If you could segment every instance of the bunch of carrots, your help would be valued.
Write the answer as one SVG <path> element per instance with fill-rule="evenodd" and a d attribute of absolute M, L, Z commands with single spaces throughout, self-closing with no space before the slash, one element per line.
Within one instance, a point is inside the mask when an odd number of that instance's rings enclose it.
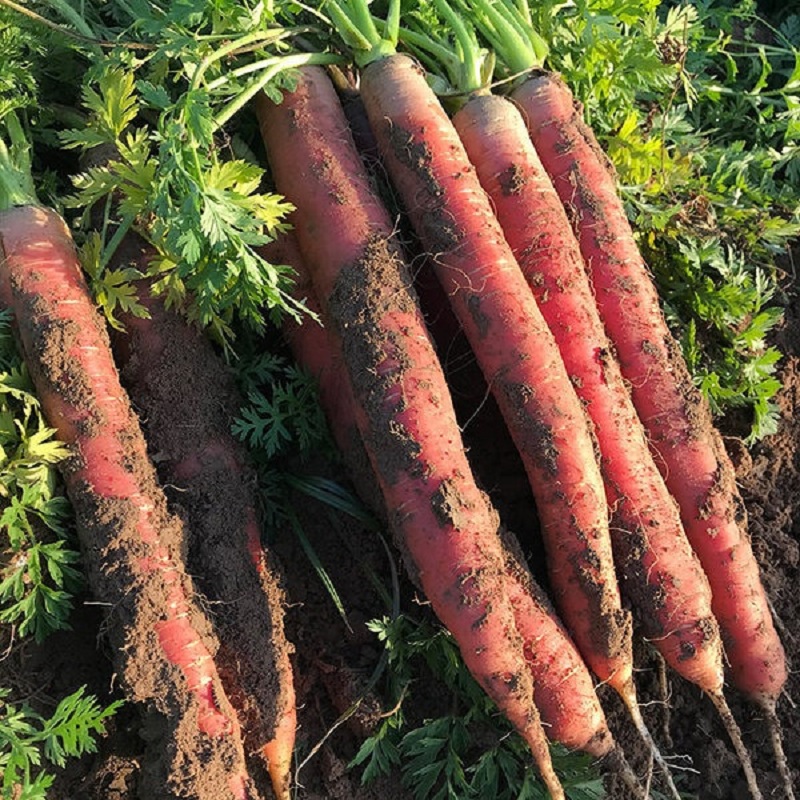
<path fill-rule="evenodd" d="M 416 269 L 435 273 L 520 453 L 536 501 L 547 557 L 550 597 L 536 584 L 513 538 L 472 473 L 435 343 L 426 323 L 396 224 L 361 156 L 332 79 L 322 66 L 301 67 L 280 102 L 262 93 L 255 106 L 275 188 L 293 204 L 292 230 L 267 249 L 268 260 L 295 268 L 295 292 L 325 323 L 287 321 L 283 330 L 297 360 L 316 376 L 334 437 L 348 460 L 363 451 L 371 471 L 353 477 L 389 525 L 411 576 L 457 643 L 470 671 L 529 746 L 553 800 L 566 796 L 550 759 L 548 739 L 605 759 L 637 797 L 647 796 L 609 730 L 594 682 L 608 684 L 619 694 L 676 799 L 678 791 L 638 709 L 632 652 L 634 633 L 646 638 L 675 672 L 698 686 L 718 708 L 740 758 L 753 799 L 762 794 L 723 691 L 725 676 L 767 716 L 786 798 L 795 797 L 775 710 L 788 670 L 751 547 L 730 461 L 666 323 L 616 190 L 614 174 L 565 83 L 543 69 L 543 49 L 516 6 L 490 0 L 466 3 L 473 26 L 443 0 L 433 3 L 454 34 L 446 43 L 400 27 L 400 1 L 392 0 L 385 21 L 374 21 L 365 0 L 327 0 L 325 11 L 359 70 L 360 97 L 380 159 L 425 255 Z M 150 777 L 153 796 L 199 797 L 191 776 L 203 769 L 207 798 L 258 798 L 262 791 L 250 775 L 253 753 L 264 757 L 276 797 L 289 798 L 295 718 L 293 683 L 277 578 L 261 546 L 246 459 L 214 413 L 237 402 L 226 372 L 206 342 L 140 287 L 150 318 L 123 318 L 127 333 L 114 336 L 116 353 L 87 291 L 67 228 L 54 212 L 41 207 L 26 185 L 1 176 L 8 207 L 0 210 L 0 303 L 14 312 L 19 339 L 49 420 L 74 455 L 64 466 L 65 483 L 76 510 L 91 587 L 119 618 L 111 628 L 121 678 L 135 698 L 169 720 L 167 773 Z M 156 478 L 183 486 L 197 501 L 213 507 L 224 485 L 245 515 L 221 535 L 199 513 L 180 520 L 169 508 Z M 155 369 L 173 370 L 180 347 L 205 349 L 203 381 L 219 389 L 202 407 L 187 407 L 182 385 L 165 392 Z M 423 68 L 437 61 L 462 100 L 451 118 L 432 89 Z M 493 94 L 485 41 L 516 78 L 506 95 Z M 146 244 L 130 236 L 116 257 L 126 265 L 153 257 Z M 195 599 L 192 573 L 224 610 L 211 619 Z M 162 454 L 157 476 L 123 382 L 142 413 L 150 448 Z M 175 441 L 181 418 L 214 435 Z M 508 49 L 510 31 L 532 46 Z M 186 373 L 184 386 L 201 377 Z"/>

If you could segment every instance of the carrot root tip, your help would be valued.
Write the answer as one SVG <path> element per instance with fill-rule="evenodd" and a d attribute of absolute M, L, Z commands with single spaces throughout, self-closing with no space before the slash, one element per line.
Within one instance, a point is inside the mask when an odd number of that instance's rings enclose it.
<path fill-rule="evenodd" d="M 658 767 L 666 783 L 670 796 L 675 800 L 681 800 L 681 796 L 674 782 L 670 768 L 654 739 L 643 718 L 638 703 L 634 686 L 631 681 L 628 685 L 620 688 L 618 692 L 626 707 L 633 723 L 642 739 L 648 748 L 652 760 Z M 649 794 L 649 787 L 647 793 Z"/>
<path fill-rule="evenodd" d="M 750 793 L 753 800 L 764 800 L 759 788 L 749 752 L 745 746 L 740 728 L 733 715 L 724 696 L 721 691 L 707 691 L 707 695 L 715 706 L 722 722 L 725 727 L 744 772 Z"/>
<path fill-rule="evenodd" d="M 793 789 L 793 780 L 790 767 L 783 747 L 782 730 L 776 711 L 776 703 L 772 698 L 762 700 L 759 704 L 765 714 L 774 756 L 785 794 L 787 800 L 795 800 L 796 796 Z"/>

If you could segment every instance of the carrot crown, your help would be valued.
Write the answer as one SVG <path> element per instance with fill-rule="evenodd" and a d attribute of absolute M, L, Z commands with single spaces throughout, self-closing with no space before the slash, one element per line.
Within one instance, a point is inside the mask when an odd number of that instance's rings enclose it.
<path fill-rule="evenodd" d="M 512 75 L 520 75 L 542 67 L 549 53 L 548 44 L 536 30 L 533 25 L 527 0 L 519 0 L 515 3 L 510 0 L 470 0 L 468 5 L 470 17 Z"/>
<path fill-rule="evenodd" d="M 9 111 L 0 120 L 0 212 L 16 206 L 38 204 L 34 187 L 31 168 L 30 145 L 15 111 Z M 7 135 L 8 145 L 3 134 Z"/>
<path fill-rule="evenodd" d="M 480 45 L 474 27 L 465 16 L 458 14 L 446 0 L 432 0 L 441 24 L 439 28 L 432 28 L 428 19 L 416 21 L 414 28 L 400 27 L 399 38 L 437 78 L 444 80 L 450 86 L 441 91 L 434 87 L 440 95 L 450 91 L 464 95 L 487 92 L 494 69 L 494 53 Z"/>
<path fill-rule="evenodd" d="M 345 45 L 350 49 L 357 64 L 362 67 L 396 53 L 399 35 L 401 0 L 391 0 L 386 19 L 377 21 L 371 16 L 367 0 L 329 0 L 326 7 L 332 23 Z M 382 31 L 377 28 L 381 23 Z"/>

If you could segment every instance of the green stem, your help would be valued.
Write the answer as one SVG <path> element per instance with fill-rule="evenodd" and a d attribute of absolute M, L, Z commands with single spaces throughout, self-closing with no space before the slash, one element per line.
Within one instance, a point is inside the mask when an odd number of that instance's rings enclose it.
<path fill-rule="evenodd" d="M 383 36 L 379 33 L 368 6 L 367 0 L 329 0 L 325 7 L 334 27 L 343 41 L 351 50 L 358 65 L 362 67 L 396 53 L 400 16 L 400 0 L 391 0 L 386 19 L 383 24 Z"/>
<path fill-rule="evenodd" d="M 89 46 L 98 55 L 102 52 L 101 48 L 123 47 L 128 49 L 141 50 L 157 50 L 156 45 L 137 42 L 121 41 L 110 41 L 102 39 L 98 39 L 93 36 L 87 36 L 71 28 L 67 28 L 44 17 L 34 11 L 11 0 L 0 0 L 0 6 L 4 6 L 16 12 L 33 20 L 41 25 Z"/>
<path fill-rule="evenodd" d="M 248 63 L 227 71 L 222 75 L 206 84 L 206 88 L 209 92 L 214 91 L 223 87 L 230 82 L 231 78 L 239 78 L 255 72 L 259 72 L 281 62 L 291 56 L 283 55 L 281 56 L 272 56 Z M 332 60 L 328 61 L 326 56 L 324 61 L 319 63 L 330 64 L 343 63 L 339 57 L 331 56 Z M 311 54 L 311 48 L 307 48 L 306 53 Z M 322 55 L 317 52 L 317 56 Z"/>
<path fill-rule="evenodd" d="M 408 28 L 401 27 L 399 33 L 399 40 L 417 50 L 423 50 L 430 54 L 441 65 L 447 65 L 449 61 L 453 59 L 455 55 L 450 48 L 430 36 Z"/>
<path fill-rule="evenodd" d="M 301 34 L 308 33 L 319 33 L 321 29 L 317 26 L 305 25 L 286 28 L 276 28 L 271 31 L 277 32 L 275 36 L 262 43 L 255 43 L 243 46 L 233 52 L 231 55 L 237 57 L 261 49 L 267 44 L 273 44 L 292 37 L 295 43 L 306 41 Z M 308 47 L 297 46 L 297 49 L 309 50 Z M 229 38 L 224 36 L 215 37 L 215 39 L 223 38 L 224 39 Z M 205 41 L 207 40 L 203 37 L 197 37 Z"/>
<path fill-rule="evenodd" d="M 217 48 L 201 60 L 193 75 L 191 85 L 193 89 L 197 89 L 200 85 L 202 77 L 211 65 L 232 54 L 257 42 L 266 44 L 285 35 L 285 29 L 275 29 L 254 31 Z"/>
<path fill-rule="evenodd" d="M 357 28 L 359 28 L 370 41 L 377 41 L 381 38 L 373 21 L 366 0 L 351 0 L 350 6 L 352 10 L 353 21 Z"/>
<path fill-rule="evenodd" d="M 338 1 L 339 0 L 330 0 L 327 6 L 329 14 L 334 25 L 345 44 L 352 49 L 370 51 L 376 42 L 368 38 L 349 17 Z"/>
<path fill-rule="evenodd" d="M 399 39 L 401 5 L 400 0 L 391 0 L 390 7 L 388 12 L 384 30 L 384 39 L 391 43 L 395 48 Z"/>
<path fill-rule="evenodd" d="M 477 92 L 484 88 L 484 83 L 481 68 L 482 60 L 480 54 L 480 48 L 474 33 L 474 29 L 463 18 L 456 14 L 446 0 L 433 0 L 437 10 L 454 31 L 460 49 L 458 87 L 467 93 Z"/>
<path fill-rule="evenodd" d="M 243 77 L 254 72 L 259 72 L 264 69 L 271 67 L 280 61 L 282 57 L 278 56 L 274 56 L 257 61 L 248 63 L 230 71 L 211 81 L 205 87 L 210 93 L 225 86 L 233 78 Z"/>
<path fill-rule="evenodd" d="M 43 1 L 58 13 L 81 34 L 89 39 L 96 39 L 95 33 L 83 17 L 64 0 L 45 0 Z"/>
<path fill-rule="evenodd" d="M 743 98 L 763 100 L 779 106 L 784 104 L 780 100 L 785 100 L 786 94 L 786 90 L 781 88 L 773 90 L 759 91 L 761 92 L 744 91 L 720 85 L 715 85 L 711 87 L 705 87 L 704 91 L 710 93 L 714 93 Z"/>
<path fill-rule="evenodd" d="M 548 47 L 545 41 L 527 21 L 527 17 L 516 8 L 503 2 L 496 4 L 488 0 L 471 0 L 470 5 L 475 23 L 490 42 L 494 50 L 511 72 L 519 74 L 542 67 L 548 52 Z"/>
<path fill-rule="evenodd" d="M 31 170 L 30 145 L 17 115 L 12 110 L 1 119 L 8 135 L 9 145 L 0 136 L 0 211 L 7 210 L 12 207 L 38 204 L 35 192 Z"/>
<path fill-rule="evenodd" d="M 266 69 L 264 73 L 221 110 L 214 118 L 214 126 L 215 130 L 223 126 L 246 105 L 278 74 L 283 70 L 309 65 L 321 65 L 342 63 L 343 59 L 338 55 L 326 53 L 314 53 L 310 54 L 295 54 L 283 57 L 279 62 Z"/>
<path fill-rule="evenodd" d="M 525 22 L 528 27 L 532 28 L 533 26 L 528 0 L 517 0 L 515 7 L 518 14 Z"/>
<path fill-rule="evenodd" d="M 114 254 L 124 238 L 130 230 L 135 219 L 135 215 L 129 213 L 121 222 L 116 229 L 113 236 L 104 249 L 101 261 L 103 270 L 107 267 L 111 260 Z"/>

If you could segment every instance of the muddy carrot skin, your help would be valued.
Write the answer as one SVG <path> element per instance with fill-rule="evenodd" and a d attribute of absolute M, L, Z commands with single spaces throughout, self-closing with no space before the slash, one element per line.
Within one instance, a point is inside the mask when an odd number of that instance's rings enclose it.
<path fill-rule="evenodd" d="M 522 457 L 536 500 L 548 554 L 548 566 L 557 608 L 584 656 L 598 676 L 630 670 L 631 630 L 627 613 L 622 608 L 612 557 L 604 489 L 587 418 L 571 383 L 555 342 L 544 321 L 455 130 L 415 62 L 406 56 L 394 55 L 369 64 L 362 73 L 362 96 L 390 175 L 404 203 L 419 238 L 433 257 L 439 279 L 463 328 Z"/>
<path fill-rule="evenodd" d="M 246 773 L 239 721 L 226 695 L 214 661 L 219 644 L 193 595 L 193 588 L 181 562 L 185 536 L 181 521 L 168 511 L 135 416 L 119 381 L 103 321 L 88 295 L 68 228 L 56 213 L 38 206 L 23 206 L 0 212 L 0 303 L 12 311 L 24 355 L 47 419 L 72 453 L 61 469 L 74 510 L 89 583 L 97 599 L 109 605 L 108 635 L 114 650 L 117 670 L 129 697 L 156 712 L 164 729 L 160 757 L 141 776 L 141 791 L 152 797 L 210 800 L 254 798 L 256 794 Z"/>
<path fill-rule="evenodd" d="M 563 357 L 572 382 L 589 415 L 598 444 L 607 498 L 613 514 L 611 535 L 622 588 L 637 614 L 644 635 L 656 645 L 669 663 L 691 680 L 716 687 L 722 686 L 722 661 L 719 634 L 711 609 L 711 589 L 684 533 L 678 509 L 651 455 L 645 435 L 597 311 L 580 250 L 560 200 L 533 147 L 523 119 L 514 104 L 504 97 L 484 95 L 470 99 L 453 120 L 481 181 L 492 200 L 495 212 Z M 632 678 L 631 672 L 621 675 L 599 675 L 624 695 Z"/>
<path fill-rule="evenodd" d="M 375 512 L 383 508 L 383 499 L 357 426 L 354 409 L 353 389 L 342 359 L 323 318 L 324 313 L 313 286 L 311 275 L 302 257 L 294 233 L 290 231 L 283 234 L 264 248 L 263 252 L 271 263 L 289 265 L 295 270 L 296 276 L 292 294 L 319 318 L 319 322 L 307 316 L 300 322 L 288 316 L 281 323 L 282 332 L 295 359 L 316 381 L 320 397 L 320 404 L 325 414 L 329 428 L 348 473 L 362 500 Z"/>
<path fill-rule="evenodd" d="M 159 476 L 173 488 L 170 499 L 184 509 L 188 524 L 188 564 L 205 596 L 213 603 L 212 623 L 222 645 L 215 659 L 224 685 L 241 721 L 247 753 L 259 755 L 265 762 L 277 800 L 289 800 L 296 722 L 295 696 L 289 644 L 284 631 L 284 600 L 278 570 L 262 545 L 256 495 L 257 480 L 240 445 L 231 434 L 232 419 L 241 404 L 232 375 L 205 336 L 151 295 L 146 281 L 137 285 L 140 300 L 149 313 L 149 318 L 120 314 L 125 331 L 112 333 L 114 350 L 124 383 L 142 420 L 150 452 L 157 454 Z M 153 254 L 136 236 L 129 235 L 114 255 L 115 264 L 136 264 L 143 273 Z"/>
<path fill-rule="evenodd" d="M 613 747 L 613 741 L 590 674 L 581 656 L 540 587 L 534 581 L 510 535 L 502 536 L 505 563 L 504 590 L 512 605 L 515 622 L 523 641 L 523 652 L 534 681 L 534 698 L 549 738 L 571 749 L 582 750 L 598 757 L 606 756 Z M 344 455 L 357 490 L 379 517 L 386 518 L 386 511 L 360 437 L 355 419 L 354 400 L 333 339 L 325 328 L 306 320 L 301 326 L 289 321 L 284 326 L 297 362 L 320 379 L 320 400 L 340 449 L 348 448 Z M 313 293 L 309 272 L 290 234 L 279 239 L 279 247 L 269 249 L 271 260 L 292 266 L 297 273 L 297 295 L 305 299 L 309 308 L 322 311 Z M 357 453 L 364 453 L 364 458 L 353 458 Z"/>
<path fill-rule="evenodd" d="M 668 486 L 679 505 L 685 530 L 711 583 L 713 610 L 721 629 L 731 680 L 742 692 L 767 706 L 773 706 L 787 678 L 785 654 L 774 626 L 747 532 L 745 510 L 735 483 L 734 470 L 711 418 L 708 406 L 695 386 L 661 312 L 655 286 L 637 247 L 610 169 L 593 134 L 585 125 L 568 87 L 556 76 L 546 75 L 526 81 L 513 95 L 523 111 L 534 144 L 571 219 L 593 285 L 600 314 L 618 354 L 622 370 Z"/>
<path fill-rule="evenodd" d="M 468 668 L 529 745 L 553 798 L 565 797 L 551 764 L 544 732 L 533 699 L 534 689 L 509 601 L 502 590 L 503 558 L 496 517 L 472 478 L 445 379 L 426 330 L 411 284 L 411 278 L 394 238 L 392 221 L 371 188 L 331 82 L 320 69 L 299 69 L 297 88 L 278 106 L 262 95 L 256 108 L 276 185 L 297 209 L 293 216 L 297 240 L 352 382 L 358 426 L 383 494 L 391 526 L 408 564 L 440 620 L 453 634 Z"/>

